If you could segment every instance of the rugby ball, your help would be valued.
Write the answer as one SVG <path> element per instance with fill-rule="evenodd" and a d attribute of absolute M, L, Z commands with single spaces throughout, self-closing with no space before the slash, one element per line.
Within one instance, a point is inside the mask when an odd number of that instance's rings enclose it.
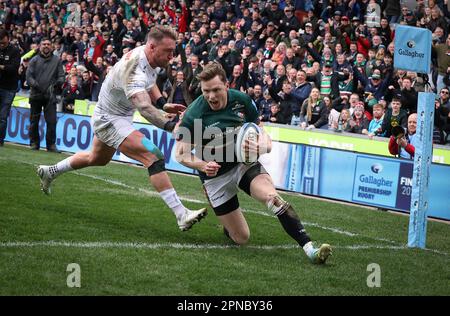
<path fill-rule="evenodd" d="M 235 150 L 237 161 L 248 165 L 256 162 L 259 158 L 258 154 L 250 154 L 248 150 L 246 150 L 245 146 L 246 140 L 258 141 L 258 136 L 260 132 L 259 126 L 255 124 L 250 122 L 251 123 L 246 123 L 242 125 L 237 134 L 235 145 Z"/>

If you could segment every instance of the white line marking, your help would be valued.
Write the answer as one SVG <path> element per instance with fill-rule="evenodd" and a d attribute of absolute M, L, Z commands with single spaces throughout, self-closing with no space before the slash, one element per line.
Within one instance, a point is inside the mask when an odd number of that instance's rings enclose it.
<path fill-rule="evenodd" d="M 78 175 L 106 182 L 107 183 L 127 188 L 133 190 L 137 190 L 140 192 L 147 194 L 151 196 L 159 197 L 159 193 L 150 190 L 134 187 L 121 182 L 120 181 L 107 179 L 99 176 L 91 175 L 75 171 L 74 173 Z M 331 231 L 336 233 L 345 235 L 353 237 L 358 236 L 358 234 L 342 230 L 335 228 L 322 226 L 316 223 L 308 222 L 303 222 L 305 225 L 315 227 L 322 229 Z M 276 218 L 276 216 L 263 211 L 259 211 L 246 209 L 242 209 L 244 213 L 249 213 L 269 217 Z M 191 202 L 201 204 L 208 203 L 205 201 L 188 198 L 183 196 L 179 196 L 182 201 Z M 395 243 L 394 241 L 382 240 L 391 243 Z"/>
<path fill-rule="evenodd" d="M 388 239 L 375 237 L 371 237 L 339 229 L 340 228 L 329 227 L 323 226 L 317 223 L 309 222 L 303 222 L 305 226 L 310 226 L 340 234 L 352 237 L 360 237 L 383 242 L 389 243 L 398 247 L 402 247 L 396 242 Z M 94 175 L 85 174 L 78 171 L 72 171 L 77 175 L 105 182 L 114 185 L 122 187 L 141 192 L 150 196 L 159 197 L 159 193 L 149 190 L 132 186 L 117 180 L 113 180 L 98 176 Z M 246 209 L 243 209 L 243 212 L 255 214 L 268 217 L 275 217 L 275 216 L 266 212 L 262 211 L 258 211 Z M 206 201 L 180 196 L 180 200 L 184 201 L 201 204 L 207 203 Z M 0 157 L 1 160 L 8 160 L 25 164 L 29 165 L 38 166 L 32 163 L 18 160 L 13 160 L 8 158 Z M 445 254 L 445 252 L 440 252 L 439 250 L 429 249 L 425 249 L 432 252 Z"/>
<path fill-rule="evenodd" d="M 98 176 L 94 175 L 85 174 L 78 171 L 73 171 L 72 173 L 85 177 L 97 180 L 103 181 L 110 184 L 127 188 L 132 190 L 141 192 L 150 196 L 156 197 L 160 197 L 159 193 L 157 192 L 141 188 L 135 187 L 129 185 L 116 180 L 113 180 Z M 196 199 L 192 199 L 187 197 L 179 196 L 181 200 L 194 203 L 203 204 L 208 202 L 205 201 L 198 200 Z"/>
<path fill-rule="evenodd" d="M 299 249 L 299 246 L 293 244 L 291 245 L 248 245 L 244 246 L 213 244 L 194 244 L 172 243 L 156 243 L 134 242 L 113 242 L 109 241 L 99 242 L 84 242 L 62 241 L 30 241 L 26 242 L 20 241 L 11 241 L 9 242 L 0 242 L 0 248 L 26 248 L 49 247 L 74 248 L 100 249 L 113 248 L 138 249 L 178 249 L 201 250 L 224 249 L 234 249 L 243 248 L 261 250 L 282 250 Z M 374 249 L 385 250 L 410 250 L 407 246 L 361 245 L 340 246 L 332 246 L 333 249 L 360 250 Z M 441 255 L 448 256 L 448 253 L 438 251 L 429 249 L 425 249 L 426 251 L 430 251 Z"/>

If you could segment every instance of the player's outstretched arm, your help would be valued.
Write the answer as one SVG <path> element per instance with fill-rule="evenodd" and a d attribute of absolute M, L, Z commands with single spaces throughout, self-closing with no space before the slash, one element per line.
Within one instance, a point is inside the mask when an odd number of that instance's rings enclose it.
<path fill-rule="evenodd" d="M 131 101 L 133 105 L 146 120 L 158 127 L 168 131 L 172 131 L 175 125 L 176 124 L 171 125 L 169 120 L 163 116 L 163 115 L 157 108 L 153 106 L 149 94 L 145 91 L 136 93 L 130 97 L 130 101 Z"/>
<path fill-rule="evenodd" d="M 157 108 L 163 110 L 168 113 L 172 113 L 180 115 L 182 112 L 186 110 L 186 106 L 185 106 L 181 104 L 171 103 L 167 103 L 167 101 L 163 96 L 160 91 L 157 85 L 155 84 L 150 90 L 149 92 L 152 102 L 156 107 Z"/>

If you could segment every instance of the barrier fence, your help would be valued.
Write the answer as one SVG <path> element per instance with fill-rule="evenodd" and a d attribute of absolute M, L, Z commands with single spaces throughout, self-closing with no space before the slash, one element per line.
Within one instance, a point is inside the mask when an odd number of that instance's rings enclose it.
<path fill-rule="evenodd" d="M 413 161 L 356 152 L 354 147 L 345 149 L 327 148 L 321 145 L 332 146 L 331 140 L 326 145 L 322 136 L 332 134 L 297 131 L 302 133 L 322 135 L 303 135 L 311 144 L 288 143 L 287 141 L 297 132 L 292 128 L 282 128 L 272 125 L 264 127 L 270 134 L 279 136 L 273 143 L 274 148 L 270 154 L 262 156 L 260 160 L 274 179 L 277 188 L 290 191 L 367 205 L 409 212 L 410 205 Z M 91 147 L 93 135 L 89 116 L 58 113 L 57 136 L 57 145 L 59 149 L 69 152 L 87 151 Z M 450 220 L 450 165 L 433 163 L 430 170 L 429 208 L 428 215 L 433 217 Z M 134 123 L 136 128 L 149 138 L 164 154 L 167 169 L 192 174 L 194 171 L 181 165 L 175 160 L 175 141 L 171 135 L 149 124 Z M 6 141 L 29 145 L 28 129 L 29 125 L 29 109 L 16 107 L 11 112 L 7 132 Z M 39 125 L 41 140 L 41 147 L 45 147 L 45 122 L 42 116 Z M 137 163 L 117 151 L 112 159 L 119 161 Z M 342 139 L 337 138 L 336 143 L 343 144 Z M 378 141 L 386 147 L 388 142 Z"/>

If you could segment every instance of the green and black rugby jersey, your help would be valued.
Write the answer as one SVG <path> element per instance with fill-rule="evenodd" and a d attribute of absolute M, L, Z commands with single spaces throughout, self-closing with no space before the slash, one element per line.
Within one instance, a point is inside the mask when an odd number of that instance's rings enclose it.
<path fill-rule="evenodd" d="M 190 134 L 190 143 L 195 145 L 196 155 L 203 160 L 208 161 L 215 161 L 222 166 L 218 172 L 217 176 L 225 173 L 233 168 L 237 163 L 234 148 L 235 139 L 238 128 L 247 122 L 251 122 L 258 123 L 258 112 L 255 104 L 249 96 L 237 90 L 229 89 L 227 95 L 227 104 L 225 108 L 218 111 L 213 111 L 203 96 L 199 96 L 186 110 L 179 126 L 189 130 Z M 185 141 L 189 141 L 181 130 L 177 137 Z M 199 172 L 202 179 L 208 178 L 206 174 Z M 200 142 L 201 142 L 201 157 L 198 151 Z"/>

